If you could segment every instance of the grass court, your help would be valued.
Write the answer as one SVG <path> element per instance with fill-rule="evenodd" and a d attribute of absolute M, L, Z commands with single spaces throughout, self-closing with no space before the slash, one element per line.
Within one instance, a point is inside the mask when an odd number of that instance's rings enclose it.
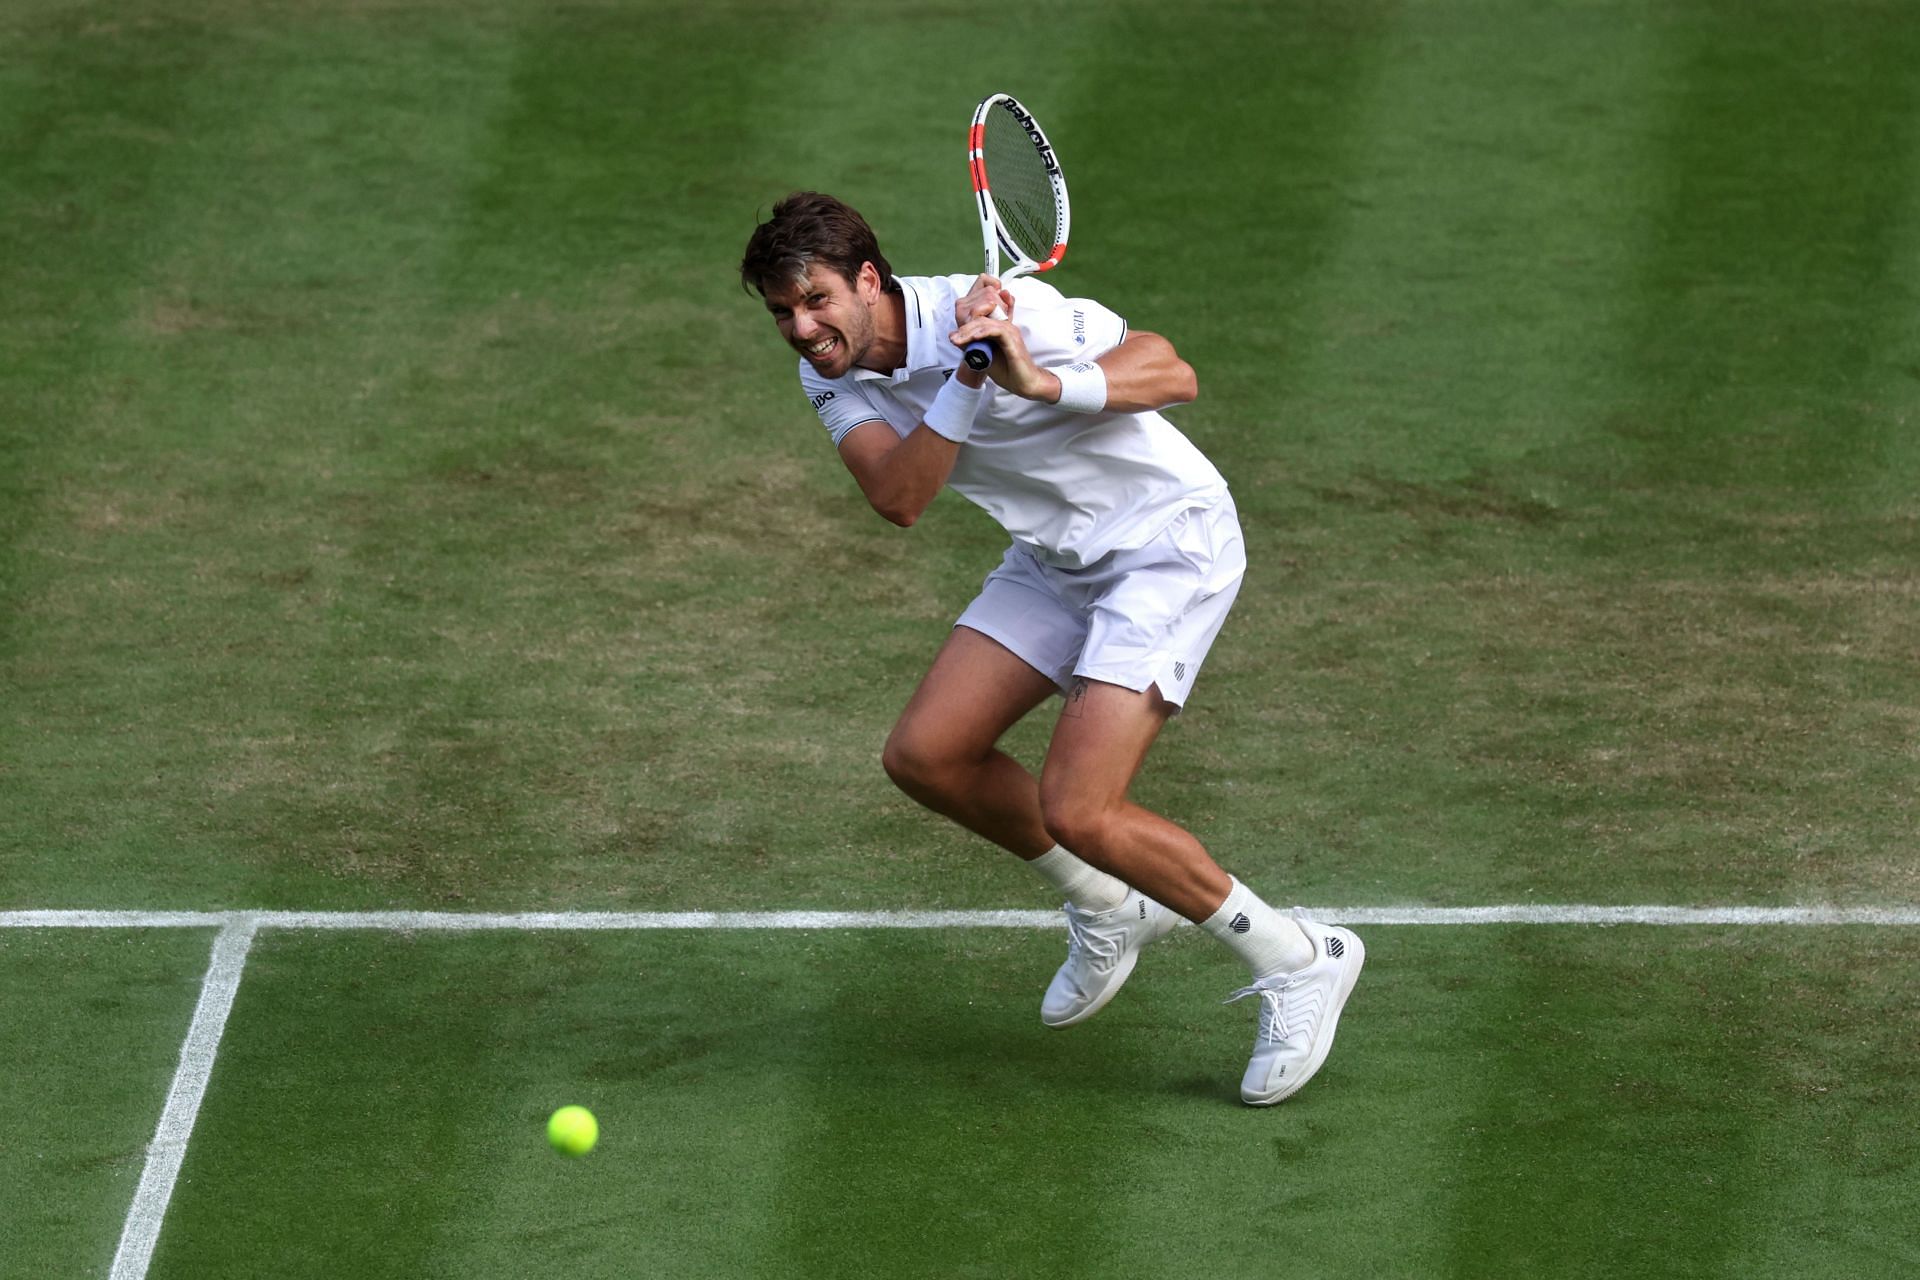
<path fill-rule="evenodd" d="M 1907 1276 L 1920 1269 L 1920 812 L 1920 27 L 1896 0 L 1385 0 L 1054 6 L 992 16 L 958 5 L 636 0 L 13 0 L 0 10 L 0 1244 L 0 1277 L 250 1277 Z M 1201 399 L 1171 414 L 1233 484 L 1253 568 L 1187 712 L 1164 734 L 1137 789 L 1269 898 L 1355 915 L 1370 957 L 1323 1075 L 1270 1113 L 1235 1101 L 1255 1015 L 1218 1005 L 1242 974 L 1192 929 L 1162 943 L 1100 1019 L 1062 1034 L 1036 1017 L 1063 936 L 1037 917 L 884 928 L 862 913 L 1045 912 L 1032 876 L 894 793 L 877 760 L 890 721 L 1004 542 L 983 514 L 949 495 L 904 533 L 871 514 L 813 420 L 769 319 L 734 274 L 754 221 L 790 189 L 827 189 L 865 211 L 903 274 L 977 268 L 962 128 L 976 100 L 1004 88 L 1031 104 L 1059 149 L 1077 217 L 1057 283 L 1172 339 L 1200 374 Z M 147 1258 L 128 1260 L 158 1125 L 190 1118 Z M 546 1113 L 568 1101 L 595 1109 L 601 1146 L 564 1162 L 540 1138 Z M 1698 908 L 1690 923 L 1541 923 L 1562 906 Z M 728 913 L 668 927 L 586 927 L 639 913 Z M 490 913 L 553 913 L 540 927 L 448 927 Z M 735 929 L 736 913 L 798 913 L 795 927 Z M 1442 912 L 1503 904 L 1532 914 L 1471 922 Z M 169 1104 L 204 1046 L 203 1095 Z M 1045 717 L 1011 740 L 1037 761 Z"/>

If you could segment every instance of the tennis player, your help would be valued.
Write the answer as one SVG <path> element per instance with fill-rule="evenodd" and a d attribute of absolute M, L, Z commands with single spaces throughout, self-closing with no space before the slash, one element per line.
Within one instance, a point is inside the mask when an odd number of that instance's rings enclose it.
<path fill-rule="evenodd" d="M 1196 374 L 1164 337 L 1133 329 L 1099 302 L 1067 297 L 1036 278 L 895 277 L 865 219 L 837 198 L 803 191 L 781 201 L 751 235 L 740 269 L 744 286 L 759 294 L 798 361 L 799 384 L 872 508 L 897 526 L 912 526 L 945 486 L 986 509 L 1011 535 L 1011 545 L 957 622 L 893 729 L 882 754 L 887 774 L 913 799 L 1020 857 L 1064 898 L 1069 952 L 1042 999 L 1042 1022 L 1063 1028 L 1090 1018 L 1114 997 L 1145 948 L 1187 917 L 1247 964 L 1252 982 L 1229 998 L 1260 997 L 1259 1034 L 1241 1086 L 1245 1102 L 1267 1106 L 1294 1094 L 1322 1065 L 1365 954 L 1352 932 L 1276 910 L 1222 868 L 1188 830 L 1128 800 L 1129 787 L 1164 724 L 1186 701 L 1241 583 L 1246 558 L 1233 500 L 1216 467 L 1159 411 L 1196 398 Z M 996 745 L 1013 725 L 1057 693 L 1063 699 L 1038 778 Z M 997 354 L 984 373 L 963 366 L 962 347 L 984 338 Z"/>

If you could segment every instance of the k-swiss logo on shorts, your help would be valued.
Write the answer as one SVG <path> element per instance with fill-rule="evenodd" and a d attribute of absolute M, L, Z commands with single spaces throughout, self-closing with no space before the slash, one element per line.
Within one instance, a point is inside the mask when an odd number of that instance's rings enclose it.
<path fill-rule="evenodd" d="M 1252 926 L 1250 919 L 1243 913 L 1238 913 L 1230 923 L 1229 927 L 1234 933 L 1243 935 L 1249 932 Z"/>
<path fill-rule="evenodd" d="M 1174 674 L 1177 681 L 1185 681 L 1187 670 L 1185 662 L 1177 662 L 1174 665 Z"/>

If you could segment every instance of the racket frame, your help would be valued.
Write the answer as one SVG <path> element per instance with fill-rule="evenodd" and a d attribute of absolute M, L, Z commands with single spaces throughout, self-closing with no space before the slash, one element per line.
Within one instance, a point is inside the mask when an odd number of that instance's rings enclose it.
<path fill-rule="evenodd" d="M 969 170 L 981 225 L 985 274 L 1007 281 L 1023 275 L 1043 273 L 1058 265 L 1066 254 L 1070 221 L 1070 207 L 1065 180 L 1051 143 L 1031 111 L 1010 94 L 996 93 L 983 100 L 976 109 L 968 133 Z M 1054 197 L 1055 230 L 1053 247 L 1045 259 L 1037 260 L 1020 248 L 1006 228 L 994 200 L 984 156 L 985 130 L 994 110 L 1006 110 L 1020 126 L 1040 156 Z M 991 342 L 979 341 L 966 346 L 965 363 L 977 370 L 988 368 L 995 354 Z M 1002 253 L 1011 264 L 1004 273 L 999 270 Z M 1004 311 L 997 305 L 992 316 L 1005 319 Z"/>

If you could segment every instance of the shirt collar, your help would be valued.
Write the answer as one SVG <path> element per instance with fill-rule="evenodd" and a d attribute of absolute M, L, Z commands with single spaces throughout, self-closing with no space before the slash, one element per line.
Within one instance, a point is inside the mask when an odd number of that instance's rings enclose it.
<path fill-rule="evenodd" d="M 904 366 L 889 373 L 857 368 L 852 371 L 852 377 L 860 381 L 882 380 L 892 383 L 900 383 L 927 369 L 957 367 L 957 357 L 951 361 L 945 358 L 952 350 L 947 334 L 937 322 L 940 303 L 930 280 L 895 277 L 895 281 L 901 285 L 907 336 L 907 350 Z M 952 313 L 950 301 L 946 311 Z"/>

